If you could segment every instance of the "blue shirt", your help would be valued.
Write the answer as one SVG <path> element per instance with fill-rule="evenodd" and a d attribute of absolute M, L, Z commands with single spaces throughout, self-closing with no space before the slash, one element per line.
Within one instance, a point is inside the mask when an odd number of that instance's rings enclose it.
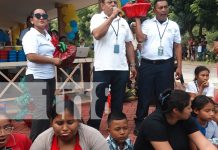
<path fill-rule="evenodd" d="M 218 128 L 217 124 L 213 121 L 212 120 L 207 122 L 206 126 L 202 126 L 197 120 L 197 118 L 195 118 L 196 124 L 201 132 L 206 138 L 210 139 L 214 138 L 218 138 Z"/>

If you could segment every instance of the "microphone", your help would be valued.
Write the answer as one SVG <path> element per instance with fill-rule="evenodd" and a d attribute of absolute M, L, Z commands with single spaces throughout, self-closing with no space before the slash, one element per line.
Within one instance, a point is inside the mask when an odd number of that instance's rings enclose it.
<path fill-rule="evenodd" d="M 121 17 L 122 15 L 122 13 L 120 11 L 116 16 L 117 18 L 117 16 Z M 118 7 L 113 7 L 113 11 L 114 10 Z"/>

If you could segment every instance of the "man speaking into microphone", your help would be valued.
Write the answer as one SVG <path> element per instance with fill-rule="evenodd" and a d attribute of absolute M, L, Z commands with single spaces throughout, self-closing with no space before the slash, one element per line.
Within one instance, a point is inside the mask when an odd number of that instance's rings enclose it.
<path fill-rule="evenodd" d="M 128 24 L 125 19 L 124 19 L 118 15 L 121 11 L 117 6 L 117 0 L 100 0 L 101 13 L 95 14 L 92 18 L 90 22 L 90 31 L 93 36 L 94 44 L 94 65 L 93 80 L 94 84 L 98 84 L 95 91 L 94 91 L 97 98 L 93 97 L 91 111 L 95 111 L 95 115 L 91 115 L 89 120 L 88 120 L 87 124 L 97 129 L 99 129 L 102 116 L 104 111 L 105 105 L 107 98 L 105 92 L 107 88 L 111 85 L 111 112 L 121 113 L 123 108 L 123 102 L 125 91 L 127 81 L 129 77 L 129 69 L 130 67 L 131 74 L 130 78 L 135 78 L 136 75 L 134 49 L 132 43 L 133 37 L 130 29 Z"/>

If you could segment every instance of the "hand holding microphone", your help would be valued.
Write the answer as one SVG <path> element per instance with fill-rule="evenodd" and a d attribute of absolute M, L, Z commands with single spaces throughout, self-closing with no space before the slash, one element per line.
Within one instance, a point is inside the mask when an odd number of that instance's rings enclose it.
<path fill-rule="evenodd" d="M 113 15 L 115 19 L 117 16 L 121 16 L 122 14 L 121 15 L 121 10 L 117 7 L 113 7 L 112 9 L 113 9 L 112 15 Z"/>

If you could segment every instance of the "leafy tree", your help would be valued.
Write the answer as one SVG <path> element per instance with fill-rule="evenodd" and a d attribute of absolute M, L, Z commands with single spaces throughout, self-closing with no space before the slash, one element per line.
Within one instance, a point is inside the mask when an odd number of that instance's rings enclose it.
<path fill-rule="evenodd" d="M 98 12 L 98 4 L 97 4 L 95 5 L 94 5 L 78 10 L 77 13 L 79 19 L 78 23 L 79 31 L 79 37 L 85 39 L 85 42 L 89 45 L 91 45 L 92 41 L 92 38 L 89 27 L 90 26 L 90 22 L 91 18 L 94 14 Z"/>
<path fill-rule="evenodd" d="M 194 37 L 192 31 L 197 22 L 196 21 L 196 16 L 191 12 L 190 7 L 192 3 L 193 5 L 194 0 L 172 0 L 171 5 L 172 3 L 171 8 L 172 12 L 170 14 L 171 18 L 177 22 L 179 24 L 181 32 L 183 35 L 186 31 L 188 32 L 190 37 Z"/>
<path fill-rule="evenodd" d="M 214 28 L 218 29 L 218 1 L 216 0 L 195 0 L 191 6 L 190 7 L 191 12 L 196 16 L 196 20 L 200 27 L 199 29 L 199 33 L 200 37 L 202 35 L 202 31 L 203 27 L 204 27 L 209 30 L 213 28 Z"/>
<path fill-rule="evenodd" d="M 217 0 L 171 0 L 172 13 L 169 15 L 180 25 L 181 29 L 181 33 L 183 34 L 187 31 L 189 33 L 190 37 L 194 37 L 193 32 L 194 31 L 192 31 L 195 26 L 198 25 L 200 26 L 199 31 L 199 35 L 202 35 L 202 29 L 205 28 L 208 30 L 213 29 L 217 29 L 218 24 L 217 19 L 218 21 L 218 2 L 215 1 Z"/>

